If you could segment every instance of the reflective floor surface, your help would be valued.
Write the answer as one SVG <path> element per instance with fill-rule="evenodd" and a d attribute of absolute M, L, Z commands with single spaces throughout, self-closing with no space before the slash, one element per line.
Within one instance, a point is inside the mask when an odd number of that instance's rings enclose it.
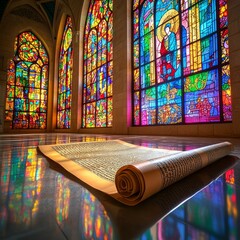
<path fill-rule="evenodd" d="M 50 134 L 0 135 L 0 239 L 58 239 L 79 239 L 121 239 L 125 240 L 136 239 L 191 239 L 195 240 L 202 239 L 231 239 L 229 240 L 240 239 L 240 164 L 238 158 L 240 154 L 240 139 L 225 139 L 147 136 L 99 135 L 63 134 Z M 66 172 L 56 164 L 45 158 L 37 149 L 37 145 L 89 141 L 100 141 L 109 139 L 119 139 L 133 144 L 155 148 L 162 148 L 174 150 L 188 150 L 228 140 L 234 144 L 235 148 L 230 155 L 218 161 L 212 165 L 174 184 L 138 205 L 134 207 L 127 207 L 117 202 L 104 194 L 90 188 Z"/>

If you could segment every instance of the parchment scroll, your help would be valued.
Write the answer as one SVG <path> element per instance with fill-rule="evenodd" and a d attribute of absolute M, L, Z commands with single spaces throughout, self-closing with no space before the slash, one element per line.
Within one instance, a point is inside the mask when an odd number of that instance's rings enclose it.
<path fill-rule="evenodd" d="M 188 151 L 175 151 L 163 149 L 158 149 L 138 146 L 118 140 L 109 140 L 111 141 L 91 142 L 82 142 L 65 144 L 51 145 L 42 145 L 38 146 L 39 150 L 46 156 L 59 164 L 69 172 L 92 187 L 108 194 L 119 201 L 130 206 L 134 206 L 170 185 L 223 157 L 229 154 L 233 148 L 232 144 L 228 142 L 224 142 Z"/>

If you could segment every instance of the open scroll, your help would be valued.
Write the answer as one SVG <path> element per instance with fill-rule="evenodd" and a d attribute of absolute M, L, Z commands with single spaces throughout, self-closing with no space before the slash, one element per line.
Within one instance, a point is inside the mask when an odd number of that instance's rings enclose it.
<path fill-rule="evenodd" d="M 227 155 L 232 151 L 232 144 L 228 142 L 224 142 L 192 150 L 182 152 L 163 149 L 157 149 L 138 146 L 118 140 L 109 140 L 111 141 L 91 142 L 83 142 L 52 145 L 42 145 L 38 146 L 39 150 L 46 156 L 59 164 L 69 172 L 90 186 L 103 192 L 108 194 L 119 201 L 130 206 L 134 206 L 172 184 L 202 168 Z"/>

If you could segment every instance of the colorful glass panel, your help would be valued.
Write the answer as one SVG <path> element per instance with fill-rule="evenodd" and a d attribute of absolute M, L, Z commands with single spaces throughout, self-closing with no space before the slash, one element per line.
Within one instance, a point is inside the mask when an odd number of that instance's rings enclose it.
<path fill-rule="evenodd" d="M 182 111 L 181 113 L 182 105 L 182 90 L 181 92 L 182 87 L 181 80 L 178 80 L 167 83 L 166 83 L 159 85 L 157 90 L 158 92 L 158 124 L 171 124 L 178 123 L 182 121 Z"/>
<path fill-rule="evenodd" d="M 60 48 L 59 61 L 59 71 L 58 90 L 58 94 L 57 117 L 57 128 L 70 128 L 71 126 L 71 114 L 72 92 L 72 76 L 73 62 L 72 33 L 72 22 L 71 17 L 67 17 L 63 34 Z"/>
<path fill-rule="evenodd" d="M 107 104 L 108 107 L 107 116 L 108 122 L 107 120 L 108 127 L 112 126 L 113 116 L 112 112 L 113 114 L 113 100 L 110 96 L 110 98 L 108 98 L 108 104 L 107 102 L 108 106 Z"/>
<path fill-rule="evenodd" d="M 142 125 L 152 125 L 156 124 L 156 88 L 150 88 L 141 92 L 141 113 L 142 111 L 141 121 Z"/>
<path fill-rule="evenodd" d="M 42 42 L 31 32 L 22 32 L 16 38 L 14 44 L 14 58 L 9 62 L 7 74 L 7 87 L 5 111 L 5 119 L 11 122 L 11 127 L 14 129 L 46 129 L 47 123 L 47 101 L 48 79 L 48 54 Z"/>
<path fill-rule="evenodd" d="M 113 0 L 103 0 L 99 1 L 91 0 L 89 6 L 88 15 L 86 20 L 84 44 L 84 72 L 83 95 L 83 113 L 82 126 L 83 128 L 102 127 L 111 127 L 113 118 L 112 113 L 112 94 L 113 96 L 112 88 L 113 76 L 112 72 L 113 68 L 113 48 L 112 44 L 113 32 L 113 17 L 112 10 Z"/>
<path fill-rule="evenodd" d="M 219 0 L 219 14 L 220 24 L 220 28 L 223 28 L 228 26 L 228 20 L 227 5 L 227 0 Z"/>
<path fill-rule="evenodd" d="M 225 65 L 222 69 L 222 96 L 223 114 L 223 120 L 226 121 L 231 121 L 232 119 L 232 106 L 231 93 L 231 89 L 230 72 L 230 67 L 229 65 Z"/>
<path fill-rule="evenodd" d="M 171 1 L 153 0 L 143 0 L 141 1 L 133 1 L 133 23 L 132 21 L 133 30 L 133 125 L 155 125 L 178 124 L 200 123 L 213 122 L 228 122 L 232 120 L 231 87 L 229 61 L 228 32 L 227 0 L 175 0 Z"/>
<path fill-rule="evenodd" d="M 185 123 L 202 122 L 216 122 L 220 121 L 220 109 L 219 98 L 220 100 L 219 91 L 218 80 L 219 78 L 217 69 L 212 71 L 199 73 L 199 74 L 189 76 L 189 77 L 185 78 L 184 84 L 185 108 Z"/>
<path fill-rule="evenodd" d="M 135 92 L 134 95 L 134 124 L 136 125 L 140 125 L 140 96 L 139 92 Z"/>
<path fill-rule="evenodd" d="M 229 61 L 229 49 L 228 34 L 228 29 L 225 29 L 225 30 L 221 32 L 221 39 L 222 55 L 222 63 L 228 63 Z"/>

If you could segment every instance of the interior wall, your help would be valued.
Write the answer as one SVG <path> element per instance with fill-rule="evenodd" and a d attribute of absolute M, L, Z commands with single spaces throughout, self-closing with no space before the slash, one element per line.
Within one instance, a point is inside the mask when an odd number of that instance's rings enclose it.
<path fill-rule="evenodd" d="M 232 96 L 233 116 L 233 135 L 231 136 L 240 136 L 240 43 L 239 45 L 240 39 L 240 2 L 237 0 L 230 0 L 228 1 L 229 21 L 229 37 L 230 59 L 230 70 L 232 85 Z"/>
<path fill-rule="evenodd" d="M 20 33 L 24 31 L 32 31 L 42 42 L 46 48 L 49 55 L 49 91 L 51 91 L 51 87 L 53 67 L 54 63 L 53 62 L 54 58 L 53 51 L 53 37 L 49 22 L 45 15 L 44 15 L 36 1 L 17 1 L 11 0 L 9 3 L 1 20 L 0 25 L 0 50 L 2 62 L 0 83 L 1 83 L 3 93 L 0 95 L 1 109 L 1 116 L 4 117 L 0 120 L 5 124 L 1 131 L 8 132 L 28 132 L 28 130 L 11 130 L 9 127 L 9 122 L 5 121 L 4 118 L 5 103 L 6 91 L 7 69 L 9 60 L 11 60 L 14 56 L 14 45 L 15 37 Z M 48 105 L 48 123 L 51 115 L 49 111 L 52 102 L 49 98 Z M 37 130 L 36 132 L 41 132 L 41 130 Z"/>
<path fill-rule="evenodd" d="M 48 24 L 46 18 L 44 23 L 39 22 L 12 14 L 11 9 L 7 8 L 0 24 L 0 95 L 0 132 L 24 132 L 20 130 L 11 130 L 5 125 L 4 118 L 6 78 L 7 61 L 13 57 L 13 45 L 15 37 L 23 30 L 32 30 L 44 43 L 49 53 L 50 63 L 48 117 L 48 127 L 47 132 L 71 132 L 101 134 L 129 134 L 144 135 L 189 136 L 222 137 L 240 137 L 240 60 L 240 40 L 240 4 L 238 0 L 234 0 L 228 1 L 229 21 L 230 66 L 231 70 L 233 117 L 232 123 L 200 124 L 161 126 L 135 127 L 131 126 L 132 121 L 131 104 L 131 81 L 132 73 L 131 69 L 132 63 L 131 55 L 132 51 L 131 38 L 131 1 L 127 0 L 114 0 L 113 11 L 114 18 L 113 54 L 114 67 L 113 72 L 114 79 L 113 88 L 113 128 L 105 128 L 81 129 L 81 115 L 83 71 L 83 55 L 84 27 L 88 8 L 89 0 L 81 1 L 73 0 L 69 0 L 67 5 L 64 0 L 56 0 L 56 10 L 54 18 L 53 26 Z M 66 15 L 70 15 L 73 20 L 73 48 L 74 52 L 73 75 L 73 84 L 72 127 L 68 130 L 64 130 L 56 129 L 56 107 L 57 75 L 59 40 L 63 30 L 63 23 Z M 28 0 L 20 1 L 18 3 L 19 4 L 28 2 L 34 5 L 34 1 Z M 11 7 L 17 8 L 16 3 Z M 44 14 L 41 13 L 44 20 Z"/>

